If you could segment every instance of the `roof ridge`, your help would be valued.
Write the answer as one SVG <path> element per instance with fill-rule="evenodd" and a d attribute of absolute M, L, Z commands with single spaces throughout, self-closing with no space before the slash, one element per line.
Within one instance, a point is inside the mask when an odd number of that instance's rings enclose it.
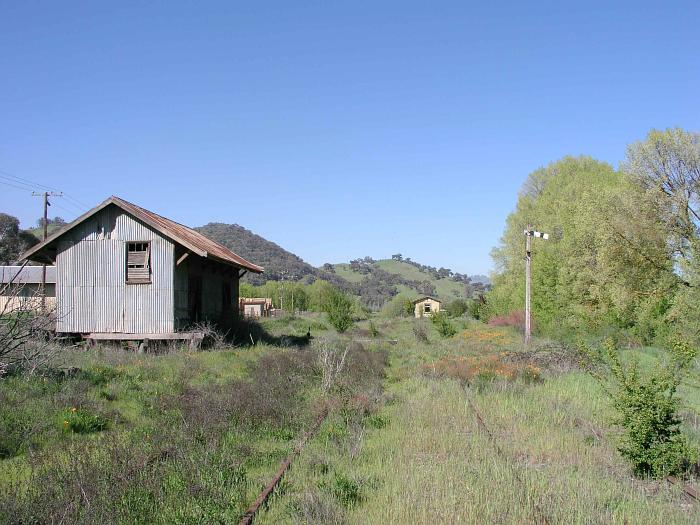
<path fill-rule="evenodd" d="M 203 257 L 211 257 L 216 260 L 258 273 L 262 273 L 264 268 L 249 261 L 238 255 L 228 248 L 188 226 L 151 211 L 118 196 L 112 195 L 100 204 L 76 219 L 24 253 L 22 259 L 32 256 L 77 225 L 95 214 L 110 204 L 113 204 L 133 216 L 161 234 L 172 239 L 179 244 Z"/>

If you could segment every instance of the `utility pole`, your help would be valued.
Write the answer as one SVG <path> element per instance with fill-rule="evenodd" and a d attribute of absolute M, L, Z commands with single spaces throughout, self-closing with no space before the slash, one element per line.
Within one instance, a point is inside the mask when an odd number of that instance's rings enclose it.
<path fill-rule="evenodd" d="M 526 239 L 526 255 L 525 260 L 526 266 L 525 301 L 525 340 L 526 344 L 529 344 L 531 337 L 531 241 L 532 237 L 539 237 L 545 240 L 549 238 L 548 234 L 532 230 L 531 226 L 529 224 L 527 228 L 524 232 Z"/>
<path fill-rule="evenodd" d="M 48 199 L 50 197 L 62 197 L 63 193 L 49 192 L 43 192 L 41 193 L 33 192 L 31 196 L 36 196 L 43 197 L 43 240 L 45 241 L 48 236 L 48 208 L 51 204 Z M 42 264 L 42 278 L 40 291 L 41 295 L 41 306 L 42 310 L 45 310 L 46 296 L 45 290 L 46 280 L 46 264 Z"/>

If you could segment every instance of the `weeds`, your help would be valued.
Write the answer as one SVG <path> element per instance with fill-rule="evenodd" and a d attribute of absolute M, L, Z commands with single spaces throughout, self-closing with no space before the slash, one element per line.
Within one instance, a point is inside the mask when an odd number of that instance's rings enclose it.
<path fill-rule="evenodd" d="M 99 414 L 94 414 L 84 409 L 79 409 L 75 406 L 63 412 L 61 426 L 64 431 L 81 434 L 85 434 L 102 431 L 106 429 L 108 425 L 108 420 Z"/>
<path fill-rule="evenodd" d="M 429 341 L 427 333 L 427 329 L 425 321 L 423 319 L 419 319 L 413 323 L 413 333 L 416 340 L 421 343 L 427 344 Z"/>
<path fill-rule="evenodd" d="M 496 327 L 512 327 L 520 331 L 524 330 L 525 322 L 525 311 L 517 310 L 504 315 L 491 317 L 488 321 L 488 325 Z M 533 324 L 533 330 L 534 328 L 534 322 Z"/>
<path fill-rule="evenodd" d="M 541 371 L 538 367 L 529 364 L 511 363 L 504 361 L 501 355 L 491 355 L 489 356 L 463 357 L 444 357 L 435 362 L 423 365 L 424 373 L 440 377 L 447 377 L 459 380 L 467 384 L 491 382 L 498 379 L 513 382 L 517 380 L 527 383 L 535 383 L 542 380 Z"/>

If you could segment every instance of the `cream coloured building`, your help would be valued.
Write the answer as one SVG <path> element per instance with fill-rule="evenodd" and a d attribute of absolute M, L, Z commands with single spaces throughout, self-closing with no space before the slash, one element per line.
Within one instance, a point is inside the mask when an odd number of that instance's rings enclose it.
<path fill-rule="evenodd" d="M 414 301 L 414 313 L 416 318 L 427 317 L 431 315 L 440 311 L 441 307 L 441 301 L 432 297 L 428 296 L 424 296 Z"/>

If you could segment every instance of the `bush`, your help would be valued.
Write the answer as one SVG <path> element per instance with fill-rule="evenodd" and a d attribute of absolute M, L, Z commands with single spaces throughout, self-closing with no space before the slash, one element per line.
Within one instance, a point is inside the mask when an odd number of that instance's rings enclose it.
<path fill-rule="evenodd" d="M 410 317 L 414 315 L 414 304 L 410 297 L 404 294 L 400 294 L 395 296 L 383 305 L 381 312 L 382 316 L 391 318 Z"/>
<path fill-rule="evenodd" d="M 445 309 L 449 316 L 454 317 L 460 317 L 469 311 L 470 302 L 466 300 L 462 299 L 455 299 L 446 305 Z"/>
<path fill-rule="evenodd" d="M 353 302 L 344 294 L 337 290 L 333 290 L 326 298 L 323 305 L 323 309 L 327 314 L 329 323 L 340 333 L 347 331 L 353 324 Z"/>
<path fill-rule="evenodd" d="M 18 455 L 26 451 L 28 447 L 28 440 L 31 436 L 32 426 L 31 418 L 22 410 L 17 410 L 17 407 L 2 407 L 0 410 L 0 460 Z"/>
<path fill-rule="evenodd" d="M 62 426 L 65 431 L 82 434 L 91 433 L 101 431 L 107 428 L 108 422 L 104 417 L 98 414 L 93 414 L 83 409 L 82 410 L 74 407 L 65 411 L 62 416 Z"/>
<path fill-rule="evenodd" d="M 681 402 L 676 391 L 697 352 L 684 342 L 677 342 L 672 345 L 670 366 L 660 367 L 645 378 L 640 373 L 636 361 L 628 366 L 623 365 L 618 351 L 612 339 L 606 339 L 601 352 L 594 352 L 584 348 L 584 353 L 595 366 L 588 369 L 599 380 L 617 413 L 615 422 L 625 430 L 618 451 L 631 462 L 635 475 L 659 478 L 685 471 L 698 451 L 692 450 L 680 428 L 681 420 L 678 414 Z M 609 379 L 599 373 L 600 365 L 610 374 Z"/>
<path fill-rule="evenodd" d="M 431 321 L 434 325 L 441 336 L 445 338 L 449 338 L 454 336 L 457 332 L 457 330 L 449 320 L 446 314 L 442 312 L 437 312 L 430 316 Z"/>
<path fill-rule="evenodd" d="M 380 333 L 379 330 L 373 321 L 370 321 L 369 326 L 369 331 L 370 335 L 374 338 L 378 337 Z"/>
<path fill-rule="evenodd" d="M 346 507 L 351 508 L 358 504 L 362 499 L 360 483 L 342 474 L 335 473 L 334 481 L 331 490 L 332 494 Z"/>

